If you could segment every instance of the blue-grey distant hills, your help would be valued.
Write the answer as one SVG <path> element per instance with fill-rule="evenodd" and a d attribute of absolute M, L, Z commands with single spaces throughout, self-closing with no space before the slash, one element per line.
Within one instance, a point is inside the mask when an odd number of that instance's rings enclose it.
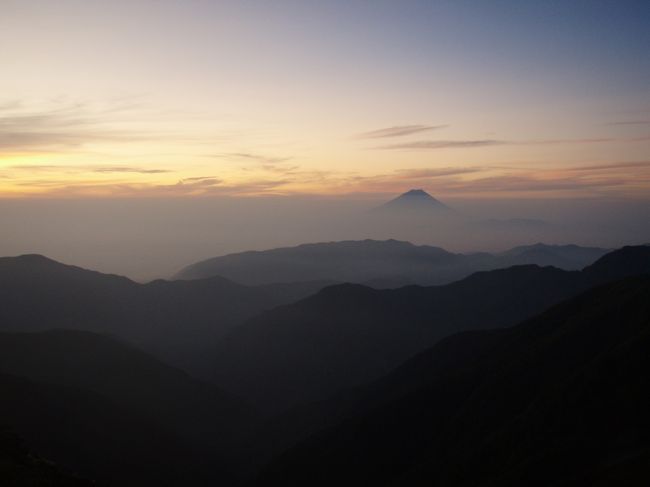
<path fill-rule="evenodd" d="M 397 240 L 364 240 L 317 243 L 260 251 L 251 251 L 231 254 L 198 262 L 181 270 L 174 278 L 182 280 L 192 280 L 219 276 L 246 285 L 257 285 L 284 282 L 315 281 L 331 281 L 361 283 L 379 288 L 399 287 L 408 284 L 431 285 L 448 283 L 467 276 L 474 272 L 524 264 L 550 265 L 567 270 L 579 270 L 592 263 L 605 254 L 609 249 L 571 245 L 549 245 L 541 243 L 513 248 L 503 253 L 493 254 L 485 252 L 467 254 L 453 253 L 435 246 L 419 245 Z"/>

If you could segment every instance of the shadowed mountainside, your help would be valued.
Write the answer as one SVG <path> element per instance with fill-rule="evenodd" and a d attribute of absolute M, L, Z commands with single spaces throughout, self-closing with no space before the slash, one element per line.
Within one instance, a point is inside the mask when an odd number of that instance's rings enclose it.
<path fill-rule="evenodd" d="M 346 486 L 443 485 L 453 487 L 498 486 L 644 486 L 650 477 L 647 467 L 650 457 L 650 424 L 647 413 L 650 403 L 650 363 L 647 351 L 650 346 L 650 277 L 642 276 L 604 285 L 560 304 L 538 316 L 510 329 L 467 332 L 452 336 L 415 357 L 384 378 L 366 388 L 335 426 L 320 432 L 278 457 L 251 486 L 341 485 Z"/>
<path fill-rule="evenodd" d="M 8 430 L 0 427 L 0 478 L 8 485 L 14 487 L 85 487 L 98 486 L 95 482 L 84 479 L 65 471 L 49 460 L 44 459 L 36 454 L 25 444 L 23 440 Z"/>
<path fill-rule="evenodd" d="M 251 425 L 255 416 L 242 403 L 226 395 L 214 386 L 196 381 L 183 372 L 115 339 L 88 332 L 62 330 L 34 333 L 0 333 L 0 388 L 3 394 L 0 408 L 2 419 L 42 454 L 86 476 L 125 485 L 181 485 L 184 478 L 195 479 L 195 485 L 208 485 L 216 480 L 232 480 L 225 472 L 233 466 L 230 451 Z"/>
<path fill-rule="evenodd" d="M 342 389 L 375 380 L 413 355 L 432 345 L 445 336 L 464 330 L 511 326 L 565 299 L 604 282 L 650 271 L 650 247 L 627 247 L 606 256 L 582 271 L 565 271 L 550 267 L 520 266 L 494 271 L 477 273 L 461 281 L 444 286 L 425 287 L 411 286 L 393 290 L 377 290 L 358 285 L 347 284 L 329 287 L 317 294 L 291 305 L 286 305 L 265 313 L 236 328 L 221 341 L 213 351 L 213 380 L 229 391 L 271 412 L 279 412 L 299 403 L 323 399 Z"/>
<path fill-rule="evenodd" d="M 116 334 L 149 351 L 195 373 L 200 374 L 206 348 L 221 337 L 232 327 L 264 310 L 300 299 L 320 290 L 327 283 L 315 282 L 248 287 L 218 277 L 193 281 L 156 281 L 146 284 L 139 284 L 123 277 L 100 273 L 62 264 L 38 255 L 0 258 L 0 286 L 3 296 L 3 304 L 0 308 L 0 330 L 15 331 L 34 331 L 55 328 L 77 329 Z"/>

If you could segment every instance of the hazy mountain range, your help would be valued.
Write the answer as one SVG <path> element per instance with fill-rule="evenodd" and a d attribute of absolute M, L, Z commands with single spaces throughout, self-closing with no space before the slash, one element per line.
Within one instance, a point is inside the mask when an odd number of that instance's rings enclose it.
<path fill-rule="evenodd" d="M 154 281 L 147 284 L 140 284 L 120 276 L 109 275 L 62 264 L 38 255 L 0 258 L 0 287 L 3 292 L 3 305 L 0 309 L 0 330 L 35 331 L 53 328 L 68 328 L 116 334 L 174 363 L 196 371 L 196 365 L 203 360 L 203 348 L 210 345 L 222 336 L 232 327 L 266 309 L 292 302 L 319 291 L 327 282 L 307 282 L 261 286 L 243 286 L 219 277 L 192 281 Z"/>
<path fill-rule="evenodd" d="M 639 246 L 611 251 L 580 271 L 530 264 L 479 272 L 447 285 L 380 290 L 357 284 L 327 285 L 326 281 L 246 286 L 218 277 L 187 281 L 157 281 L 147 284 L 65 265 L 34 255 L 0 259 L 0 324 L 0 476 L 20 485 L 90 485 L 84 478 L 106 485 L 134 486 L 283 485 L 529 485 L 623 485 L 647 464 L 650 433 L 647 420 L 647 337 L 650 324 L 650 247 Z M 542 258 L 547 246 L 533 246 L 498 258 Z M 188 364 L 197 379 L 165 361 Z M 581 248 L 569 247 L 570 251 L 583 256 Z"/>
<path fill-rule="evenodd" d="M 307 244 L 294 247 L 236 253 L 210 259 L 188 266 L 176 275 L 175 279 L 196 279 L 219 276 L 244 284 L 255 285 L 283 282 L 323 280 L 369 284 L 374 287 L 397 287 L 407 284 L 431 285 L 447 283 L 465 277 L 474 272 L 524 264 L 552 265 L 559 268 L 570 270 L 582 269 L 606 253 L 608 249 L 570 245 L 552 245 L 538 244 L 516 247 L 500 254 L 481 253 L 461 254 L 448 252 L 442 248 L 393 240 L 382 241 L 364 240 Z"/>

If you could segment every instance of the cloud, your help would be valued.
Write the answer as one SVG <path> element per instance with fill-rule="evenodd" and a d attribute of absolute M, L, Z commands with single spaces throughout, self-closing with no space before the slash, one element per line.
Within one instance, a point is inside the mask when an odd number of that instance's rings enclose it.
<path fill-rule="evenodd" d="M 501 140 L 486 139 L 481 140 L 452 140 L 430 141 L 416 141 L 377 147 L 374 149 L 389 150 L 424 150 L 454 148 L 468 148 L 492 146 L 499 145 L 503 145 L 509 143 Z"/>
<path fill-rule="evenodd" d="M 113 167 L 99 167 L 91 170 L 94 172 L 101 173 L 127 173 L 150 174 L 156 174 L 167 173 L 171 172 L 170 170 L 158 169 L 154 169 L 135 167 L 127 167 L 115 166 Z"/>
<path fill-rule="evenodd" d="M 227 153 L 213 154 L 208 156 L 210 157 L 232 159 L 241 159 L 253 161 L 266 164 L 276 164 L 288 161 L 293 158 L 289 157 L 275 157 L 263 155 L 255 153 L 239 152 L 233 152 L 231 153 Z"/>
<path fill-rule="evenodd" d="M 12 150 L 29 152 L 48 151 L 78 147 L 90 142 L 103 141 L 130 141 L 142 139 L 144 134 L 131 131 L 120 131 L 107 127 L 108 114 L 123 109 L 122 105 L 111 105 L 101 109 L 93 108 L 90 104 L 82 102 L 64 104 L 54 107 L 42 108 L 35 110 L 22 103 L 15 101 L 6 103 L 0 106 L 0 151 Z"/>
<path fill-rule="evenodd" d="M 524 196 L 529 193 L 540 195 L 544 194 L 580 196 L 621 195 L 642 197 L 646 198 L 650 187 L 650 161 L 633 161 L 594 165 L 587 165 L 570 168 L 538 168 L 503 166 L 480 166 L 403 169 L 376 175 L 355 175 L 344 179 L 336 188 L 343 194 L 390 194 L 402 192 L 412 187 L 425 187 L 437 194 L 447 196 Z"/>
<path fill-rule="evenodd" d="M 421 179 L 425 178 L 428 179 L 454 175 L 474 173 L 484 170 L 484 168 L 476 167 L 462 167 L 458 168 L 450 167 L 445 168 L 419 169 L 405 169 L 396 171 L 394 177 L 397 179 Z"/>
<path fill-rule="evenodd" d="M 209 157 L 250 161 L 254 163 L 253 167 L 247 166 L 240 168 L 244 171 L 260 171 L 277 174 L 287 175 L 296 174 L 301 167 L 297 165 L 287 165 L 286 162 L 292 159 L 292 157 L 283 157 L 263 155 L 258 153 L 240 152 L 233 152 L 231 153 L 225 153 L 209 155 Z"/>
<path fill-rule="evenodd" d="M 356 135 L 354 138 L 359 139 L 368 139 L 381 138 L 400 137 L 410 135 L 426 131 L 436 130 L 448 127 L 448 125 L 437 125 L 433 126 L 429 125 L 404 125 L 402 126 L 396 126 L 370 131 Z"/>
<path fill-rule="evenodd" d="M 604 178 L 592 180 L 587 180 L 580 178 L 571 178 L 564 175 L 560 177 L 550 177 L 531 173 L 522 175 L 512 175 L 508 174 L 465 181 L 457 181 L 447 185 L 447 189 L 457 191 L 501 194 L 506 193 L 538 192 L 551 191 L 562 191 L 591 190 L 599 188 L 608 188 L 625 185 L 628 181 L 624 178 Z"/>
<path fill-rule="evenodd" d="M 14 165 L 5 168 L 9 170 L 32 172 L 54 172 L 77 173 L 126 173 L 149 174 L 155 174 L 168 173 L 173 171 L 164 169 L 136 167 L 128 166 L 105 166 L 61 165 Z"/>
<path fill-rule="evenodd" d="M 567 144 L 594 144 L 618 141 L 619 140 L 624 140 L 610 137 L 601 137 L 599 138 L 590 138 L 568 139 L 536 139 L 520 141 L 510 141 L 506 144 L 513 145 L 551 145 L 560 144 L 558 145 Z"/>
<path fill-rule="evenodd" d="M 599 171 L 616 170 L 625 169 L 642 168 L 646 168 L 650 169 L 650 161 L 634 161 L 630 162 L 623 162 L 608 164 L 599 165 L 581 166 L 568 169 L 571 171 Z"/>
<path fill-rule="evenodd" d="M 566 139 L 536 139 L 516 141 L 517 140 L 500 140 L 492 139 L 470 140 L 424 140 L 374 147 L 372 149 L 385 150 L 429 150 L 453 148 L 470 148 L 509 145 L 516 146 L 552 145 L 575 144 L 594 144 L 614 142 L 646 142 L 650 140 L 650 136 L 620 138 L 610 137 Z"/>
<path fill-rule="evenodd" d="M 217 141 L 230 140 L 232 134 L 215 135 L 212 129 L 184 129 L 178 122 L 178 116 L 188 117 L 187 113 L 170 112 L 148 108 L 142 103 L 133 101 L 133 97 L 121 97 L 93 103 L 83 102 L 50 101 L 45 103 L 14 101 L 0 103 L 0 154 L 55 152 L 78 152 L 88 145 L 95 143 L 126 143 L 150 141 L 155 140 L 158 144 L 179 143 L 200 145 L 213 144 Z"/>
<path fill-rule="evenodd" d="M 620 121 L 607 123 L 606 125 L 614 126 L 637 125 L 650 125 L 650 120 L 627 120 L 623 121 Z"/>
<path fill-rule="evenodd" d="M 145 183 L 141 184 L 116 182 L 94 182 L 90 181 L 64 184 L 46 180 L 25 182 L 21 185 L 40 190 L 38 194 L 49 197 L 106 197 L 183 197 L 187 196 L 198 197 L 221 196 L 249 196 L 263 194 L 269 195 L 274 194 L 274 190 L 286 184 L 286 180 L 265 180 L 249 181 L 242 183 L 227 183 L 219 178 L 206 176 L 198 177 L 184 178 L 173 184 L 157 184 Z"/>

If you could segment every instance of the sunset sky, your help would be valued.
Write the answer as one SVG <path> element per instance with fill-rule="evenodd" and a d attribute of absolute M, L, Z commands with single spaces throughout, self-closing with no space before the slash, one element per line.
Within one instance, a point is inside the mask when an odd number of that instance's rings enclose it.
<path fill-rule="evenodd" d="M 601 197 L 650 199 L 650 3 L 646 1 L 329 1 L 109 1 L 0 0 L 0 195 L 4 197 L 96 197 L 317 195 L 331 197 L 364 197 L 421 187 L 441 197 Z"/>

